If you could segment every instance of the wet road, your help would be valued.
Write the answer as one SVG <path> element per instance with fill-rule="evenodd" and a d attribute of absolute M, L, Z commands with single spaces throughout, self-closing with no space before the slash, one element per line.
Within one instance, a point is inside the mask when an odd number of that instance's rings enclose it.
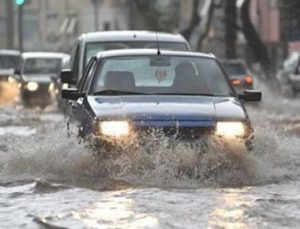
<path fill-rule="evenodd" d="M 96 163 L 92 152 L 85 143 L 80 143 L 72 134 L 69 138 L 64 117 L 50 107 L 45 111 L 25 109 L 19 106 L 3 106 L 0 111 L 0 228 L 300 228 L 300 99 L 288 100 L 272 95 L 265 89 L 263 104 L 256 106 L 249 106 L 248 109 L 256 131 L 255 148 L 253 152 L 241 155 L 219 173 L 212 173 L 207 176 L 198 176 L 206 172 L 207 164 L 221 164 L 226 160 L 222 152 L 209 152 L 204 160 L 200 162 L 202 170 L 197 171 L 197 176 L 179 176 L 174 173 L 179 161 L 190 170 L 194 168 L 197 149 L 180 145 L 175 153 L 161 146 L 155 146 L 151 154 L 140 151 L 138 156 L 122 155 L 116 160 L 109 159 Z"/>

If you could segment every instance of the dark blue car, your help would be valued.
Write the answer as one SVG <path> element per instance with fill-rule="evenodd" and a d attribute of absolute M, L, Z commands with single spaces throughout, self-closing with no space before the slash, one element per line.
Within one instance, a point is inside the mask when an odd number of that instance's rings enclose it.
<path fill-rule="evenodd" d="M 91 59 L 77 89 L 71 89 L 63 90 L 62 97 L 73 101 L 71 114 L 80 124 L 80 134 L 84 136 L 92 135 L 100 138 L 113 139 L 130 139 L 134 136 L 143 136 L 151 130 L 160 130 L 168 137 L 193 140 L 210 135 L 243 139 L 246 143 L 250 141 L 253 132 L 248 115 L 242 101 L 261 101 L 261 93 L 249 90 L 238 96 L 234 91 L 226 74 L 214 56 L 205 54 L 174 51 L 144 50 L 125 50 L 107 51 L 99 53 Z M 68 83 L 68 73 L 61 73 L 62 82 Z"/>

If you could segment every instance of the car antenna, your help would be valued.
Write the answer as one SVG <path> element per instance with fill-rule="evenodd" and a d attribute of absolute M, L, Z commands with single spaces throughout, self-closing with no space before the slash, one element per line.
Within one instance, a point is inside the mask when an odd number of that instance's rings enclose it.
<path fill-rule="evenodd" d="M 156 32 L 156 36 L 157 50 L 157 55 L 161 55 L 160 44 L 159 46 L 158 36 L 158 32 Z"/>

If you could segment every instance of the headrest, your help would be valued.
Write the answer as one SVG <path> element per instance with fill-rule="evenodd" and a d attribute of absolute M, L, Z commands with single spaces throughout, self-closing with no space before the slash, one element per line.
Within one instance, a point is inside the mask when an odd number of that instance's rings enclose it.
<path fill-rule="evenodd" d="M 105 77 L 104 86 L 104 87 L 109 90 L 115 90 L 128 91 L 133 90 L 134 87 L 135 89 L 135 80 L 134 76 L 132 72 L 122 71 L 108 71 Z"/>

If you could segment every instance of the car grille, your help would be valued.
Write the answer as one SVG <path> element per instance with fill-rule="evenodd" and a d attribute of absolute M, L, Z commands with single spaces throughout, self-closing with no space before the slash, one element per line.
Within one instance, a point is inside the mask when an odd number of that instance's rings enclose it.
<path fill-rule="evenodd" d="M 133 130 L 140 136 L 151 137 L 165 137 L 169 138 L 182 140 L 193 139 L 198 139 L 205 136 L 211 135 L 215 132 L 213 127 L 197 127 L 193 128 L 187 127 L 170 127 L 156 128 L 140 127 Z"/>

